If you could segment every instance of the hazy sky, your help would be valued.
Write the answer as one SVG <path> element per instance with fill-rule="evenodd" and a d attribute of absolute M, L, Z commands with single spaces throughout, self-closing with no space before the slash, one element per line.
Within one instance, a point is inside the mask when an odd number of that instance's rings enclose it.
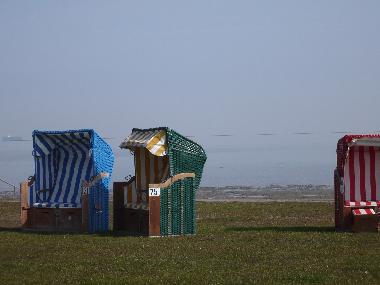
<path fill-rule="evenodd" d="M 288 133 L 302 131 L 320 132 L 343 131 L 380 131 L 379 117 L 380 97 L 380 1 L 306 1 L 219 1 L 28 1 L 0 0 L 0 135 L 12 134 L 30 137 L 33 129 L 61 129 L 94 128 L 103 136 L 125 137 L 133 127 L 150 127 L 167 125 L 187 135 L 194 135 L 207 142 L 208 134 L 226 133 L 241 134 L 250 137 L 261 132 Z"/>

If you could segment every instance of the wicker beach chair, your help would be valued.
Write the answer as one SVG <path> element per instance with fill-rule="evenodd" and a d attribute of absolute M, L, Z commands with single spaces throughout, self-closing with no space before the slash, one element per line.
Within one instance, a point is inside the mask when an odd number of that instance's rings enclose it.
<path fill-rule="evenodd" d="M 82 231 L 91 233 L 108 231 L 108 220 L 109 184 L 113 166 L 114 158 L 111 148 L 94 130 L 88 129 L 84 130 L 56 131 L 33 131 L 33 153 L 35 165 L 35 175 L 25 182 L 21 183 L 21 219 L 22 227 L 26 229 L 64 231 Z"/>
<path fill-rule="evenodd" d="M 378 211 L 380 204 L 380 135 L 349 135 L 342 138 L 338 141 L 337 148 L 337 167 L 334 173 L 335 179 L 335 226 L 337 230 L 345 230 L 358 232 L 363 231 L 378 231 Z"/>
<path fill-rule="evenodd" d="M 157 236 L 192 234 L 196 233 L 196 224 L 195 193 L 199 186 L 206 158 L 205 152 L 201 146 L 168 128 L 156 128 L 152 129 L 133 129 L 129 137 L 119 147 L 131 150 L 134 155 L 135 175 L 126 182 L 114 182 L 113 190 L 114 210 L 114 231 L 125 231 L 131 234 Z"/>

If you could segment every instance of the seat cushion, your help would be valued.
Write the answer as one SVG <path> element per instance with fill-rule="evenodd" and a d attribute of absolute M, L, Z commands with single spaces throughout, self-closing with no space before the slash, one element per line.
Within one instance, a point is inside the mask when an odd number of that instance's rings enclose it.
<path fill-rule="evenodd" d="M 354 201 L 345 201 L 345 206 L 353 207 L 368 206 L 373 207 L 380 206 L 380 201 L 358 201 L 360 202 Z"/>
<path fill-rule="evenodd" d="M 376 215 L 375 211 L 371 208 L 368 208 L 364 209 L 353 209 L 352 212 L 354 216 L 369 215 Z"/>
<path fill-rule="evenodd" d="M 43 203 L 35 203 L 34 202 L 33 207 L 40 208 L 81 208 L 81 204 L 75 203 L 53 203 L 45 202 Z"/>

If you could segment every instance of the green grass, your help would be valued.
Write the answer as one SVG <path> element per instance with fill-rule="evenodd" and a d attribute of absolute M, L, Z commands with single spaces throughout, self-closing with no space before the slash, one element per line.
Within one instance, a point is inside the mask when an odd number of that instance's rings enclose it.
<path fill-rule="evenodd" d="M 43 284 L 103 283 L 158 284 L 178 283 L 189 284 L 245 284 L 249 283 L 268 284 L 318 284 L 322 283 L 335 284 L 378 284 L 380 279 L 380 235 L 375 233 L 359 234 L 335 232 L 333 228 L 333 205 L 326 203 L 198 203 L 198 232 L 197 236 L 158 238 L 129 237 L 113 235 L 53 234 L 27 233 L 8 228 L 17 226 L 18 203 L 0 202 L 0 284 L 38 283 Z"/>

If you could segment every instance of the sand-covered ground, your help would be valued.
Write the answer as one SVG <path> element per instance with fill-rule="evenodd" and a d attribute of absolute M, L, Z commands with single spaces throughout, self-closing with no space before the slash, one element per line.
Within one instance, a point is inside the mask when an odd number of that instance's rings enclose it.
<path fill-rule="evenodd" d="M 201 187 L 197 193 L 197 201 L 237 201 L 241 202 L 245 201 L 250 202 L 260 202 L 283 201 L 321 202 L 328 202 L 333 201 L 333 190 L 332 186 L 324 185 L 269 185 L 271 186 L 257 187 L 241 187 L 237 186 L 219 187 Z"/>

